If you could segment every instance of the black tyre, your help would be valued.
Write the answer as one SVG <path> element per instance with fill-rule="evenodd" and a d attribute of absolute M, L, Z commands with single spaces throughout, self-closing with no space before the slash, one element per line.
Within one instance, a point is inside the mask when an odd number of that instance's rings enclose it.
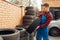
<path fill-rule="evenodd" d="M 25 10 L 34 9 L 33 7 L 29 6 L 25 8 Z"/>
<path fill-rule="evenodd" d="M 26 29 L 30 26 L 28 25 L 23 25 L 23 28 Z"/>
<path fill-rule="evenodd" d="M 19 28 L 24 28 L 25 29 L 29 27 L 29 25 L 17 25 L 16 27 L 17 31 Z"/>
<path fill-rule="evenodd" d="M 31 13 L 26 12 L 25 15 L 29 15 L 36 16 L 36 11 L 35 13 L 33 12 L 29 12 Z"/>
<path fill-rule="evenodd" d="M 0 32 L 0 36 L 3 37 L 4 40 L 20 40 L 20 31 L 19 31 L 15 29 L 1 29 Z"/>
<path fill-rule="evenodd" d="M 33 23 L 31 22 L 25 22 L 27 21 L 24 22 L 22 23 L 27 25 Z"/>
<path fill-rule="evenodd" d="M 31 18 L 32 19 L 36 17 L 36 16 L 29 15 L 25 15 L 23 19 L 25 18 L 29 18 L 27 19 Z"/>
<path fill-rule="evenodd" d="M 20 37 L 23 37 L 28 35 L 24 28 L 19 28 L 19 27 L 16 29 L 20 31 Z"/>
<path fill-rule="evenodd" d="M 29 10 L 24 14 L 29 15 L 35 15 L 36 17 L 36 12 L 33 10 Z"/>
<path fill-rule="evenodd" d="M 3 39 L 0 35 L 0 40 L 4 40 Z"/>
<path fill-rule="evenodd" d="M 24 23 L 24 25 L 30 25 L 32 23 Z"/>
<path fill-rule="evenodd" d="M 28 40 L 28 35 L 29 35 L 25 30 L 24 28 L 20 27 L 16 27 L 16 29 L 20 31 L 20 40 Z"/>
<path fill-rule="evenodd" d="M 24 16 L 23 20 L 24 19 L 34 19 L 35 16 Z"/>
<path fill-rule="evenodd" d="M 59 36 L 59 28 L 55 27 L 51 27 L 53 28 L 50 28 L 49 33 L 50 36 Z"/>
<path fill-rule="evenodd" d="M 25 25 L 29 25 L 35 20 L 24 20 L 23 23 Z"/>
<path fill-rule="evenodd" d="M 29 40 L 28 37 L 24 37 L 19 40 Z"/>
<path fill-rule="evenodd" d="M 29 40 L 34 40 L 34 33 L 30 34 L 29 35 Z"/>
<path fill-rule="evenodd" d="M 24 21 L 22 21 L 28 23 L 29 22 L 33 22 L 35 20 L 29 19 L 24 19 Z"/>
<path fill-rule="evenodd" d="M 26 30 L 29 34 L 33 33 L 34 31 L 37 27 L 38 26 L 40 25 L 40 18 L 36 18 L 29 26 Z"/>

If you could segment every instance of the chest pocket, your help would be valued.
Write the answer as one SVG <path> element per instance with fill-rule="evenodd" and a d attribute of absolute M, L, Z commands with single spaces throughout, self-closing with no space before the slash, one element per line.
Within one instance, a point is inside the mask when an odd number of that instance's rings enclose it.
<path fill-rule="evenodd" d="M 46 21 L 47 17 L 43 15 L 41 18 L 41 24 L 44 24 Z"/>

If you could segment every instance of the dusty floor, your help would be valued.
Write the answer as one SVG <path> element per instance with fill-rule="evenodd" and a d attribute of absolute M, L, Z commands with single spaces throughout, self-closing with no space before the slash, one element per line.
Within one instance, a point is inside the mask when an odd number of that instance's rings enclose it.
<path fill-rule="evenodd" d="M 60 37 L 51 37 L 50 35 L 50 40 L 60 40 Z M 36 38 L 33 39 L 36 40 Z"/>
<path fill-rule="evenodd" d="M 60 40 L 60 37 L 50 37 L 50 40 Z"/>

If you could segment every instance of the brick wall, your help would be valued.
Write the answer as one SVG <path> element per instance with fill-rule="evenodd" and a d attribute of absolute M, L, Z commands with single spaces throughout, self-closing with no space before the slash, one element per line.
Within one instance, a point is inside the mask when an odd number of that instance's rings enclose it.
<path fill-rule="evenodd" d="M 3 1 L 0 1 L 0 28 L 15 28 L 15 26 L 20 24 L 21 26 L 22 22 L 22 20 L 23 14 L 22 16 L 23 12 L 21 15 L 21 8 L 18 7 L 8 3 Z"/>
<path fill-rule="evenodd" d="M 43 0 L 43 3 L 49 3 L 50 7 L 60 7 L 60 0 Z"/>

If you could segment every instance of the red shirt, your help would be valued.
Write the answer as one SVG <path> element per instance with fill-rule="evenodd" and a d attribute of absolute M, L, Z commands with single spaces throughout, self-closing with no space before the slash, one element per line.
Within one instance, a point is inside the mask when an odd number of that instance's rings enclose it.
<path fill-rule="evenodd" d="M 53 19 L 53 16 L 52 13 L 50 13 L 48 14 L 48 12 L 44 12 L 44 14 L 41 11 L 39 12 L 38 17 L 41 17 L 42 15 L 47 15 L 47 19 L 45 24 L 40 25 L 40 28 L 44 28 L 44 27 L 48 26 L 51 21 Z M 47 14 L 48 14 L 48 15 Z"/>

